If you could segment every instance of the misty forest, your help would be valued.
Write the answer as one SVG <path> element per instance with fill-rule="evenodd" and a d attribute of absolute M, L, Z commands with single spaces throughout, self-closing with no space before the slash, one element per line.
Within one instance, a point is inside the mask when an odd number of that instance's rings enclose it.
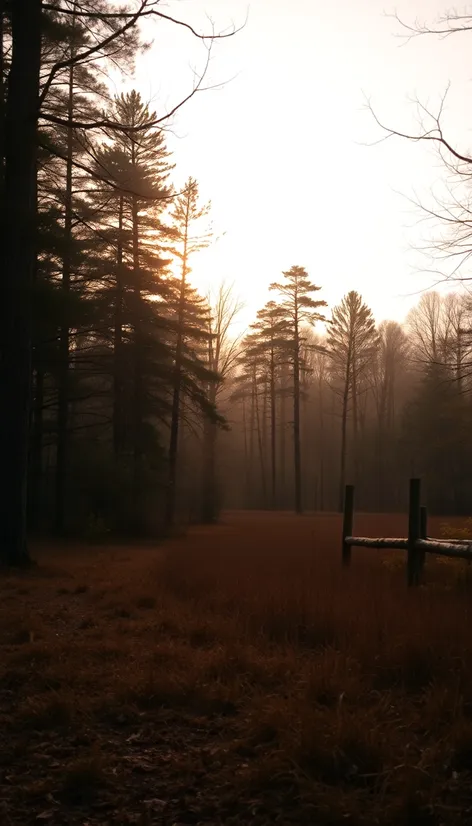
<path fill-rule="evenodd" d="M 443 130 L 442 113 L 417 102 L 424 119 L 412 134 L 384 126 L 369 103 L 366 117 L 382 139 L 432 148 L 431 177 L 439 165 L 448 182 L 448 198 L 418 208 L 417 219 L 433 219 L 436 274 L 410 301 L 402 320 L 377 317 L 355 278 L 338 302 L 329 301 L 326 272 L 304 265 L 293 237 L 292 259 L 261 275 L 246 256 L 247 276 L 267 280 L 267 301 L 254 308 L 249 290 L 221 271 L 202 289 L 193 268 L 217 241 L 212 203 L 201 195 L 204 183 L 183 170 L 171 136 L 180 112 L 211 95 L 209 68 L 252 22 L 243 16 L 220 30 L 203 13 L 197 26 L 187 4 L 144 0 L 1 0 L 0 5 L 0 228 L 0 627 L 0 820 L 7 826 L 34 823 L 121 826 L 128 824 L 283 824 L 427 826 L 472 822 L 472 649 L 469 630 L 472 575 L 472 299 L 469 289 L 471 155 Z M 181 97 L 149 100 L 135 79 L 136 66 L 157 32 L 181 32 L 201 49 L 203 65 Z M 417 42 L 454 38 L 466 48 L 472 34 L 472 11 L 445 13 L 424 23 L 391 19 L 413 50 Z M 436 276 L 444 261 L 453 261 L 453 275 Z M 313 223 L 313 245 L 322 244 Z"/>

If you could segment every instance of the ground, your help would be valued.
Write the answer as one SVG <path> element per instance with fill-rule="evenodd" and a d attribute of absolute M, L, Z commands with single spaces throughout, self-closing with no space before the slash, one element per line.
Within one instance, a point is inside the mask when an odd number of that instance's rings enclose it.
<path fill-rule="evenodd" d="M 28 572 L 0 575 L 0 823 L 5 826 L 36 824 L 87 826 L 226 824 L 337 826 L 341 824 L 408 824 L 412 826 L 472 823 L 472 650 L 470 620 L 472 585 L 468 565 L 427 560 L 425 586 L 407 590 L 403 553 L 354 550 L 351 569 L 340 567 L 340 517 L 332 515 L 304 516 L 232 513 L 213 528 L 198 528 L 163 545 L 36 547 L 37 567 Z M 406 535 L 406 517 L 360 515 L 355 530 L 366 535 Z M 431 533 L 441 531 L 437 519 Z"/>

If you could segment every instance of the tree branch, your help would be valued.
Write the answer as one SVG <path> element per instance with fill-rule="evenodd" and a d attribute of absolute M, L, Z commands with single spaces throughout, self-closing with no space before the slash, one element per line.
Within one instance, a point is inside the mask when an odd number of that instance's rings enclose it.
<path fill-rule="evenodd" d="M 144 9 L 148 6 L 150 0 L 141 0 L 141 5 L 138 11 L 119 29 L 111 33 L 108 37 L 86 50 L 65 60 L 60 61 L 54 64 L 40 96 L 39 101 L 39 108 L 43 104 L 56 74 L 61 70 L 81 62 L 100 51 L 112 42 L 123 35 L 126 31 L 134 26 L 142 14 Z M 98 20 L 101 16 L 96 14 Z"/>
<path fill-rule="evenodd" d="M 88 122 L 70 121 L 55 115 L 39 112 L 39 118 L 48 122 L 68 128 L 73 128 L 82 130 L 103 129 L 109 129 L 115 132 L 123 132 L 129 134 L 147 130 L 158 126 L 170 118 L 195 96 L 198 92 L 207 91 L 212 88 L 217 88 L 216 86 L 210 87 L 203 87 L 202 83 L 208 71 L 210 60 L 210 49 L 208 49 L 208 55 L 205 67 L 198 81 L 189 94 L 164 115 L 145 123 L 134 126 L 125 125 L 110 120 L 106 118 L 92 122 Z"/>
<path fill-rule="evenodd" d="M 387 133 L 382 140 L 385 140 L 391 137 L 400 137 L 414 142 L 431 141 L 447 149 L 450 154 L 458 160 L 467 164 L 472 164 L 472 157 L 463 154 L 454 148 L 444 136 L 441 125 L 440 119 L 448 89 L 441 100 L 440 108 L 438 114 L 434 115 L 428 110 L 418 100 L 418 104 L 429 117 L 431 117 L 435 124 L 432 129 L 416 135 L 403 132 L 391 128 L 382 123 L 372 107 L 370 101 L 367 101 L 367 106 L 377 124 L 383 131 Z"/>
<path fill-rule="evenodd" d="M 152 202 L 154 201 L 167 200 L 171 201 L 183 193 L 172 193 L 168 195 L 149 196 L 127 187 L 122 184 L 114 182 L 110 177 L 102 176 L 96 171 L 91 169 L 74 158 L 72 162 L 74 167 L 88 173 L 94 180 L 98 180 L 115 190 L 119 192 L 138 197 L 138 198 Z M 39 146 L 53 156 L 65 161 L 67 160 L 67 156 L 56 148 L 48 145 L 39 140 Z"/>
<path fill-rule="evenodd" d="M 233 36 L 242 30 L 247 22 L 247 17 L 244 24 L 238 28 L 226 33 L 214 34 L 203 34 L 198 32 L 188 23 L 172 16 L 155 10 L 155 8 L 137 12 L 139 17 L 154 16 L 182 27 L 188 30 L 197 38 L 203 40 L 209 40 L 224 39 Z M 48 4 L 43 4 L 43 9 L 69 15 L 75 15 L 84 18 L 117 19 L 125 19 L 130 18 L 132 19 L 137 15 L 125 12 L 120 12 L 100 14 L 92 12 L 75 12 L 71 10 Z M 157 5 L 161 0 L 155 0 L 151 5 Z M 148 0 L 144 3 L 148 6 Z"/>
<path fill-rule="evenodd" d="M 472 15 L 461 15 L 451 12 L 438 18 L 438 28 L 432 28 L 421 22 L 416 18 L 414 24 L 408 24 L 399 17 L 398 13 L 387 15 L 387 17 L 391 17 L 397 21 L 403 29 L 410 33 L 406 36 L 408 41 L 415 37 L 427 35 L 436 35 L 444 38 L 456 33 L 466 32 L 472 30 Z"/>

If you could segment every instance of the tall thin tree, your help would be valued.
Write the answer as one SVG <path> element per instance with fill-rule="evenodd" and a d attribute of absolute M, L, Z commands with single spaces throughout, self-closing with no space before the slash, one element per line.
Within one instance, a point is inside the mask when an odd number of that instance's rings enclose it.
<path fill-rule="evenodd" d="M 351 400 L 353 412 L 355 451 L 357 447 L 357 408 L 359 395 L 362 391 L 362 381 L 368 366 L 374 358 L 378 343 L 375 321 L 370 309 L 362 300 L 361 296 L 356 291 L 350 291 L 337 306 L 333 309 L 328 334 L 327 343 L 331 358 L 331 372 L 333 379 L 333 388 L 341 397 L 341 437 L 339 483 L 339 509 L 342 510 L 346 476 L 347 428 L 349 405 Z"/>
<path fill-rule="evenodd" d="M 183 353 L 186 325 L 193 320 L 187 318 L 188 298 L 188 277 L 190 270 L 189 262 L 192 255 L 209 245 L 210 235 L 207 231 L 198 232 L 198 224 L 209 213 L 209 205 L 200 205 L 197 180 L 189 177 L 180 196 L 175 200 L 171 214 L 173 222 L 172 227 L 175 234 L 175 242 L 170 251 L 177 257 L 181 266 L 177 313 L 177 326 L 172 398 L 169 451 L 169 471 L 166 522 L 168 527 L 173 525 L 176 500 L 176 484 L 179 428 L 183 372 Z"/>
<path fill-rule="evenodd" d="M 293 266 L 290 270 L 283 273 L 285 281 L 272 283 L 269 289 L 278 291 L 282 299 L 280 303 L 281 317 L 285 325 L 285 345 L 287 356 L 291 366 L 292 377 L 293 407 L 293 437 L 294 459 L 295 489 L 295 512 L 302 513 L 303 507 L 301 453 L 300 411 L 301 391 L 300 383 L 302 364 L 302 348 L 306 338 L 303 332 L 303 325 L 312 326 L 318 321 L 326 321 L 325 316 L 319 312 L 320 308 L 327 306 L 324 300 L 315 300 L 312 296 L 321 289 L 310 281 L 308 274 L 304 268 L 299 266 Z"/>

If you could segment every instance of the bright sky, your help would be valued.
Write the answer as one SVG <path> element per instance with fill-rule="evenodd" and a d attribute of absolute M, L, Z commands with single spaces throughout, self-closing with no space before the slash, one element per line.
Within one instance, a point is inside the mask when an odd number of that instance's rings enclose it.
<path fill-rule="evenodd" d="M 415 129 L 417 114 L 411 99 L 415 95 L 435 108 L 447 84 L 452 83 L 443 120 L 452 139 L 467 149 L 472 118 L 469 114 L 472 35 L 457 35 L 448 39 L 418 38 L 405 45 L 397 22 L 385 14 L 397 11 L 404 20 L 434 20 L 447 6 L 447 0 L 395 0 L 295 0 L 184 0 L 169 0 L 161 9 L 209 31 L 208 14 L 218 31 L 249 18 L 243 32 L 214 46 L 208 83 L 228 81 L 221 89 L 200 93 L 175 117 L 168 144 L 175 154 L 177 185 L 191 175 L 198 179 L 203 199 L 212 199 L 214 228 L 219 240 L 194 261 L 194 274 L 201 285 L 224 278 L 235 283 L 246 303 L 245 318 L 249 322 L 268 297 L 267 286 L 294 263 L 305 266 L 314 282 L 323 288 L 318 295 L 332 306 L 351 288 L 358 289 L 379 318 L 403 318 L 421 290 L 434 284 L 434 277 L 417 274 L 424 261 L 414 249 L 426 237 L 420 214 L 404 197 L 427 196 L 442 178 L 438 158 L 432 149 L 395 138 L 373 147 L 362 145 L 382 136 L 364 105 L 367 95 L 382 120 L 399 129 Z M 145 36 L 155 41 L 138 63 L 135 84 L 158 112 L 168 109 L 187 92 L 192 82 L 192 68 L 201 68 L 205 61 L 205 49 L 183 30 L 164 23 L 146 25 Z"/>

